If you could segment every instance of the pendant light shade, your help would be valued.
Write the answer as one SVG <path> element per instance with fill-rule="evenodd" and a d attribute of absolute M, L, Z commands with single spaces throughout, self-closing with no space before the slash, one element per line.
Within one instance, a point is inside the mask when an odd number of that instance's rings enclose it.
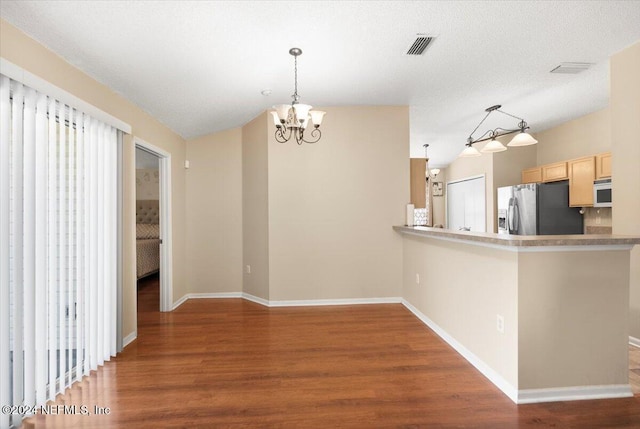
<path fill-rule="evenodd" d="M 311 105 L 303 104 L 294 104 L 293 107 L 295 114 L 297 120 L 299 124 L 306 123 L 309 112 L 312 107 Z"/>
<path fill-rule="evenodd" d="M 314 125 L 319 127 L 322 123 L 323 117 L 326 113 L 327 112 L 321 111 L 310 111 L 311 119 Z"/>
<path fill-rule="evenodd" d="M 277 105 L 273 106 L 278 117 L 281 122 L 285 122 L 288 118 L 290 109 L 291 109 L 291 105 L 287 104 L 280 104 L 282 105 Z"/>
<path fill-rule="evenodd" d="M 507 150 L 507 148 L 500 142 L 494 139 L 491 139 L 480 151 L 483 153 L 494 153 L 501 152 Z"/>
<path fill-rule="evenodd" d="M 273 118 L 274 124 L 277 127 L 281 127 L 282 124 L 281 123 L 278 115 L 276 111 L 272 111 L 270 112 Z"/>
<path fill-rule="evenodd" d="M 531 135 L 523 131 L 518 134 L 506 145 L 510 147 L 515 147 L 532 145 L 538 143 L 538 141 L 534 139 Z"/>
<path fill-rule="evenodd" d="M 481 153 L 474 147 L 468 144 L 459 156 L 462 157 L 476 157 L 481 156 Z"/>

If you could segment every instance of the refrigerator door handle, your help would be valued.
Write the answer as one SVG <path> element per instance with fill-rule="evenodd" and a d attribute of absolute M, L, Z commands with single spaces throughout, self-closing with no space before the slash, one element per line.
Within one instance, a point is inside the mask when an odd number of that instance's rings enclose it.
<path fill-rule="evenodd" d="M 513 221 L 512 217 L 513 213 L 512 208 L 514 199 L 512 196 L 509 200 L 507 208 L 507 212 L 506 225 L 508 233 L 511 234 L 513 233 Z"/>
<path fill-rule="evenodd" d="M 513 228 L 516 233 L 518 233 L 519 227 L 520 214 L 519 211 L 518 200 L 514 198 L 513 207 Z"/>

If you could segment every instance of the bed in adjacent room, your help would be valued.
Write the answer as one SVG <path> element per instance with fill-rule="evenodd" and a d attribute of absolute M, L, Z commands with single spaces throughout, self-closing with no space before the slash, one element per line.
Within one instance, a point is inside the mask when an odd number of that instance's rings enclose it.
<path fill-rule="evenodd" d="M 160 268 L 160 245 L 159 222 L 159 207 L 158 200 L 137 200 L 136 205 L 136 230 L 137 278 L 139 279 L 158 272 Z"/>

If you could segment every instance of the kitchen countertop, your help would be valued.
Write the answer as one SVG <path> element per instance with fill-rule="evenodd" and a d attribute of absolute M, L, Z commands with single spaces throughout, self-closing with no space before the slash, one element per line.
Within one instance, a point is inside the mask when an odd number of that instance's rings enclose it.
<path fill-rule="evenodd" d="M 607 234 L 572 235 L 555 235 L 523 236 L 480 232 L 460 231 L 420 226 L 409 227 L 405 226 L 393 226 L 394 230 L 400 233 L 445 240 L 466 241 L 472 244 L 531 248 L 529 247 L 558 246 L 626 246 L 630 247 L 640 243 L 640 236 L 613 235 Z"/>

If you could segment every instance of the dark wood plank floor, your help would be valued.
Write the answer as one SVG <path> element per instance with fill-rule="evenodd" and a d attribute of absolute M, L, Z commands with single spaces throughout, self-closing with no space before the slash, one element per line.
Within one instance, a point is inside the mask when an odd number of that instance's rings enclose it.
<path fill-rule="evenodd" d="M 267 308 L 241 299 L 189 300 L 173 313 L 159 313 L 157 285 L 149 278 L 140 288 L 138 339 L 113 360 L 59 397 L 56 403 L 111 407 L 110 415 L 79 415 L 35 416 L 27 427 L 42 428 L 218 428 L 274 427 L 281 428 L 475 427 L 494 428 L 545 427 L 565 428 L 640 427 L 640 396 L 626 399 L 583 401 L 516 406 L 499 390 L 401 305 L 376 305 L 288 308 Z"/>

